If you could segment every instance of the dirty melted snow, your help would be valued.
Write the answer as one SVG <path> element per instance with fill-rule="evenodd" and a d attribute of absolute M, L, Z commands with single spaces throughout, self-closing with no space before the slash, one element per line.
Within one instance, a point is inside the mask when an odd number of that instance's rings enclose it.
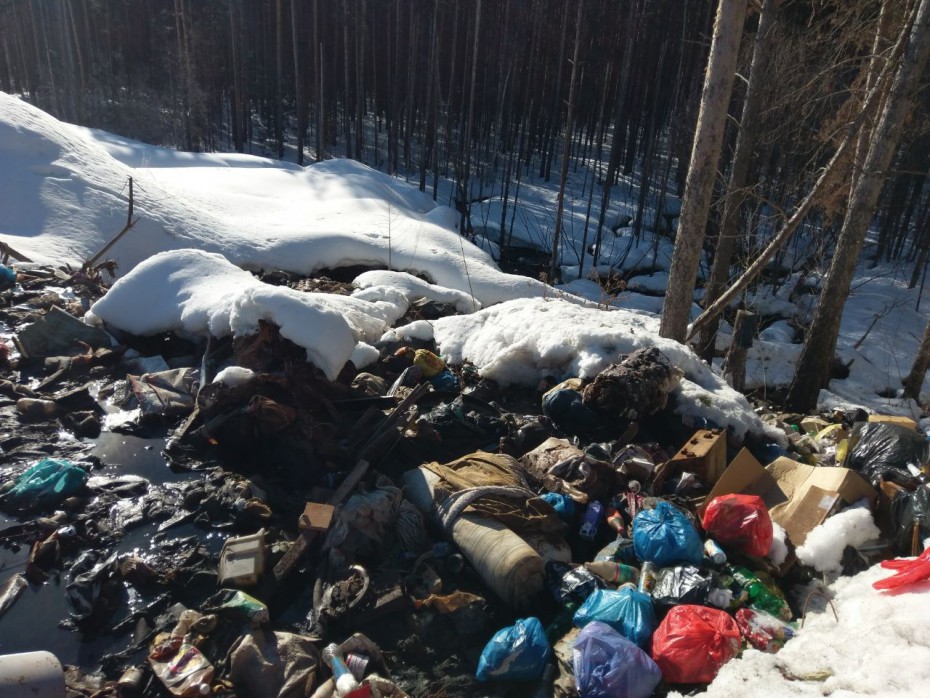
<path fill-rule="evenodd" d="M 408 302 L 420 296 L 454 304 L 464 316 L 411 324 L 393 333 L 436 341 L 450 361 L 471 360 L 487 375 L 507 383 L 532 383 L 545 373 L 592 375 L 618 355 L 647 344 L 657 344 L 687 373 L 678 396 L 678 411 L 744 429 L 756 424 L 746 402 L 685 348 L 658 338 L 655 315 L 661 311 L 662 298 L 625 291 L 609 297 L 585 278 L 565 285 L 562 294 L 536 280 L 500 272 L 491 255 L 461 238 L 455 230 L 456 213 L 410 186 L 350 160 L 332 160 L 307 167 L 247 155 L 184 153 L 145 145 L 110 134 L 65 124 L 13 97 L 0 92 L 0 239 L 41 263 L 77 263 L 97 252 L 126 222 L 126 179 L 134 177 L 136 226 L 111 252 L 124 276 L 92 310 L 96 317 L 134 333 L 177 331 L 221 336 L 249 333 L 261 318 L 281 325 L 283 335 L 307 348 L 308 357 L 332 378 L 349 358 L 361 364 L 377 355 L 372 346 L 406 310 Z M 707 691 L 709 696 L 756 695 L 800 696 L 925 695 L 930 681 L 930 615 L 926 602 L 929 582 L 897 595 L 875 592 L 870 583 L 888 573 L 875 567 L 855 577 L 838 579 L 831 587 L 839 621 L 829 609 L 809 614 L 803 631 L 775 656 L 751 650 L 725 666 Z M 913 402 L 878 395 L 898 388 L 912 361 L 928 311 L 915 307 L 916 293 L 906 289 L 907 270 L 883 267 L 862 271 L 845 308 L 837 353 L 851 365 L 851 375 L 821 393 L 821 406 L 860 405 L 883 412 L 916 415 Z M 306 294 L 263 284 L 243 269 L 279 269 L 300 273 L 358 264 L 395 270 L 362 274 L 354 297 Z M 750 351 L 747 385 L 784 386 L 791 376 L 799 345 L 787 343 L 791 327 L 783 323 Z M 664 237 L 656 255 L 650 243 L 631 248 L 627 231 L 605 239 L 605 249 L 628 270 L 651 267 L 659 275 L 638 282 L 645 291 L 658 292 L 672 251 Z M 514 236 L 535 244 L 551 208 L 528 182 Z M 810 309 L 802 300 L 764 293 L 743 297 L 747 303 L 803 323 Z M 578 277 L 577 264 L 563 267 L 565 279 Z M 720 345 L 730 341 L 724 325 Z"/>

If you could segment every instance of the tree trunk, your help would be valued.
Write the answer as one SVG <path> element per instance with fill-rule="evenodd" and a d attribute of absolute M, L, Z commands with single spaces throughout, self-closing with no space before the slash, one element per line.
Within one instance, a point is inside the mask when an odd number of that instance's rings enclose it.
<path fill-rule="evenodd" d="M 344 91 L 342 115 L 343 129 L 343 136 L 345 140 L 345 152 L 346 158 L 352 159 L 352 153 L 351 122 L 349 114 L 350 94 L 350 64 L 349 35 L 348 31 L 350 19 L 349 18 L 348 0 L 343 0 L 343 29 Z"/>
<path fill-rule="evenodd" d="M 458 194 L 461 207 L 459 232 L 463 235 L 470 232 L 471 227 L 469 211 L 470 206 L 469 199 L 469 177 L 471 146 L 471 134 L 473 123 L 475 87 L 477 76 L 478 41 L 480 32 L 481 8 L 481 0 L 477 0 L 476 7 L 473 48 L 472 53 L 471 80 L 468 113 L 466 122 L 465 135 L 463 140 L 464 158 L 464 164 L 460 181 L 458 187 Z"/>
<path fill-rule="evenodd" d="M 304 103 L 303 90 L 303 82 L 302 63 L 299 50 L 299 21 L 298 0 L 291 0 L 292 45 L 293 49 L 295 88 L 296 126 L 296 138 L 297 164 L 302 166 L 304 162 L 304 137 L 306 129 L 306 116 L 307 110 Z M 319 153 L 319 128 L 318 130 L 317 152 Z M 314 36 L 316 33 L 316 18 L 314 24 Z"/>
<path fill-rule="evenodd" d="M 320 21 L 319 10 L 319 0 L 313 0 L 313 44 L 312 51 L 316 68 L 314 75 L 315 93 L 317 105 L 317 118 L 315 144 L 316 148 L 316 161 L 321 162 L 324 158 L 324 116 L 323 109 L 324 103 L 322 77 L 322 46 L 319 40 L 319 25 Z M 300 0 L 291 0 L 294 4 Z"/>
<path fill-rule="evenodd" d="M 566 113 L 565 130 L 555 227 L 549 270 L 549 284 L 556 284 L 556 270 L 558 265 L 559 247 L 564 207 L 564 195 L 568 172 L 570 150 L 573 127 L 573 116 L 574 98 L 576 86 L 579 50 L 584 6 L 584 0 L 579 0 L 576 18 L 576 27 L 568 103 Z"/>
<path fill-rule="evenodd" d="M 243 152 L 243 135 L 241 125 L 242 102 L 241 95 L 241 69 L 239 61 L 239 34 L 235 16 L 238 3 L 234 1 L 229 4 L 230 40 L 233 86 L 232 93 L 232 103 L 230 111 L 230 119 L 235 151 Z M 300 135 L 298 131 L 298 143 L 300 143 Z"/>
<path fill-rule="evenodd" d="M 438 101 L 435 97 L 434 84 L 436 80 L 437 66 L 437 28 L 439 0 L 434 0 L 430 37 L 430 43 L 428 63 L 427 88 L 425 106 L 427 114 L 425 141 L 421 152 L 419 190 L 425 193 L 427 169 L 431 162 L 434 147 L 437 105 Z"/>
<path fill-rule="evenodd" d="M 915 400 L 919 400 L 921 388 L 927 371 L 930 366 L 930 322 L 928 322 L 925 328 L 922 340 L 910 372 L 906 378 L 902 381 L 904 386 L 904 396 Z"/>
<path fill-rule="evenodd" d="M 769 38 L 776 12 L 776 0 L 764 0 L 755 41 L 748 83 L 744 100 L 717 243 L 711 274 L 705 289 L 704 307 L 709 307 L 723 292 L 729 277 L 729 270 L 739 234 L 738 230 L 741 211 L 747 196 L 745 187 L 754 151 L 764 77 L 767 69 L 770 43 Z M 699 344 L 699 354 L 710 363 L 713 359 L 719 318 L 714 318 L 701 333 Z"/>
<path fill-rule="evenodd" d="M 722 144 L 724 128 L 746 8 L 747 0 L 720 0 L 717 14 L 687 178 L 676 240 L 660 326 L 660 335 L 680 341 L 685 339 L 716 171 Z"/>
<path fill-rule="evenodd" d="M 786 408 L 803 412 L 814 408 L 821 388 L 827 385 L 842 316 L 841 310 L 849 293 L 851 281 L 866 232 L 873 218 L 886 173 L 893 157 L 905 122 L 912 108 L 912 100 L 930 53 L 930 0 L 920 0 L 916 10 L 916 18 L 910 27 L 908 40 L 872 136 L 862 171 L 849 202 L 837 246 L 808 335 L 806 339 L 786 401 Z"/>

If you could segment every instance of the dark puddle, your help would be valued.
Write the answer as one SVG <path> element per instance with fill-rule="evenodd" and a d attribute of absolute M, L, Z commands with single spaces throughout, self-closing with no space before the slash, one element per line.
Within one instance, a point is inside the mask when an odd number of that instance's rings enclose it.
<path fill-rule="evenodd" d="M 0 654 L 46 650 L 56 655 L 62 663 L 76 665 L 87 671 L 96 670 L 105 655 L 121 651 L 132 644 L 131 631 L 116 635 L 101 634 L 94 637 L 61 625 L 71 614 L 65 591 L 67 580 L 64 574 L 53 574 L 43 586 L 29 585 L 13 605 L 0 619 Z M 105 431 L 96 441 L 89 454 L 97 456 L 105 464 L 104 468 L 93 471 L 92 477 L 140 476 L 154 485 L 185 482 L 203 478 L 201 473 L 172 471 L 161 454 L 166 438 L 144 438 Z M 213 553 L 218 553 L 228 533 L 207 531 L 185 523 L 160 534 L 162 540 L 195 536 Z M 152 537 L 158 533 L 155 525 L 144 525 L 126 532 L 115 547 L 121 553 L 135 552 L 144 557 L 153 544 Z M 15 574 L 24 572 L 29 554 L 29 544 L 0 547 L 0 583 Z M 151 600 L 140 596 L 131 586 L 126 585 L 125 605 L 115 613 L 111 626 Z M 0 530 L 19 521 L 15 518 L 0 513 Z"/>

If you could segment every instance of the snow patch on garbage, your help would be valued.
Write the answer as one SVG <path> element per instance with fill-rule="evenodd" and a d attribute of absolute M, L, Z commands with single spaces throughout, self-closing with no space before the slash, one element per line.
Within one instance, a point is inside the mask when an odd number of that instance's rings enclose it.
<path fill-rule="evenodd" d="M 812 597 L 804 626 L 776 655 L 746 649 L 740 658 L 725 665 L 703 695 L 712 698 L 748 695 L 771 696 L 924 696 L 930 681 L 930 609 L 926 603 L 930 582 L 923 582 L 900 594 L 878 593 L 871 584 L 890 573 L 877 565 L 853 577 L 842 577 L 825 589 L 835 608 L 836 614 L 817 596 Z M 682 697 L 678 692 L 669 696 Z"/>
<path fill-rule="evenodd" d="M 684 345 L 658 336 L 658 319 L 622 309 L 606 310 L 583 306 L 561 299 L 534 298 L 510 301 L 464 316 L 449 316 L 433 321 L 433 335 L 444 357 L 454 365 L 468 360 L 478 367 L 480 374 L 503 385 L 536 385 L 545 375 L 553 376 L 559 380 L 571 377 L 592 378 L 621 356 L 643 347 L 657 346 L 677 366 L 685 372 L 685 377 L 672 393 L 676 400 L 675 411 L 685 417 L 707 419 L 721 426 L 730 427 L 738 437 L 749 431 L 769 433 L 743 395 L 735 391 L 709 369 L 705 363 Z M 422 326 L 396 328 L 391 336 L 408 337 L 422 334 Z"/>
<path fill-rule="evenodd" d="M 194 250 L 180 250 L 161 253 L 141 264 L 114 284 L 107 294 L 91 307 L 91 315 L 119 329 L 138 335 L 150 335 L 168 331 L 182 331 L 192 335 L 221 337 L 249 335 L 257 331 L 260 319 L 280 326 L 281 335 L 306 349 L 307 359 L 322 370 L 333 381 L 351 356 L 371 355 L 366 349 L 355 355 L 359 342 L 374 341 L 408 309 L 406 303 L 383 301 L 371 302 L 354 297 L 320 293 L 308 294 L 284 287 L 271 286 L 263 283 L 217 254 Z"/>
<path fill-rule="evenodd" d="M 352 295 L 368 300 L 381 300 L 385 294 L 393 291 L 402 293 L 408 302 L 422 298 L 453 305 L 458 313 L 468 313 L 480 309 L 481 305 L 473 296 L 456 290 L 429 283 L 409 273 L 379 270 L 361 273 L 353 282 L 360 289 Z"/>
<path fill-rule="evenodd" d="M 787 533 L 780 525 L 773 521 L 772 525 L 773 539 L 767 557 L 776 566 L 780 566 L 785 560 L 788 554 L 788 550 L 786 542 Z"/>
<path fill-rule="evenodd" d="M 797 548 L 796 553 L 799 561 L 822 572 L 840 573 L 842 567 L 841 561 L 844 549 L 848 546 L 859 547 L 868 542 L 878 539 L 881 534 L 875 523 L 868 507 L 853 506 L 829 518 L 809 533 L 803 545 Z"/>

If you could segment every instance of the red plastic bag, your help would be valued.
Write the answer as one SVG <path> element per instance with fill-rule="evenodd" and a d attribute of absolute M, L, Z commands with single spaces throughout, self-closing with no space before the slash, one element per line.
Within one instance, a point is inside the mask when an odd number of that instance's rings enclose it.
<path fill-rule="evenodd" d="M 669 683 L 708 683 L 713 680 L 722 665 L 737 655 L 740 647 L 741 639 L 739 628 L 733 618 L 723 611 L 703 606 L 689 605 L 674 606 L 657 629 L 653 637 L 652 657 L 661 670 L 665 681 Z"/>
<path fill-rule="evenodd" d="M 763 557 L 769 552 L 773 538 L 772 522 L 767 508 L 762 499 L 754 495 L 729 494 L 716 497 L 707 505 L 702 518 L 702 525 L 706 532 L 721 544 L 748 555 Z"/>
<path fill-rule="evenodd" d="M 914 559 L 900 559 L 888 560 L 881 562 L 881 566 L 886 569 L 896 570 L 896 574 L 873 583 L 873 587 L 878 590 L 889 589 L 896 589 L 930 579 L 930 546 Z"/>

